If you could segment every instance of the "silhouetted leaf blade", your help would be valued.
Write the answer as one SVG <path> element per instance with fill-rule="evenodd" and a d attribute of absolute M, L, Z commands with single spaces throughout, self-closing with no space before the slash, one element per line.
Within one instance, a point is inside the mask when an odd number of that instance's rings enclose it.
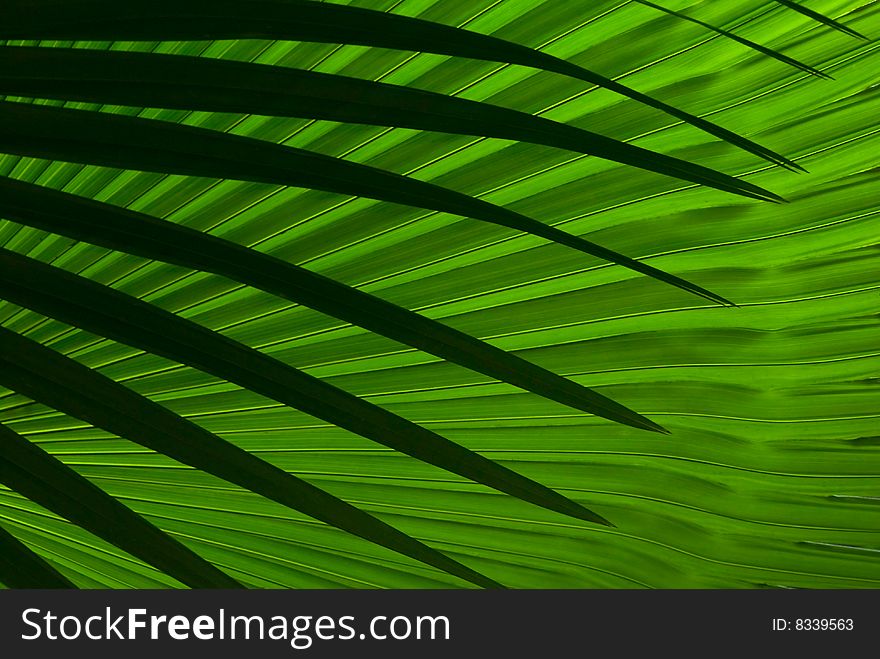
<path fill-rule="evenodd" d="M 777 2 L 816 21 L 857 38 L 864 39 L 868 38 L 855 30 L 837 21 L 803 5 L 793 0 L 774 0 Z"/>
<path fill-rule="evenodd" d="M 7 427 L 0 424 L 0 482 L 34 502 L 87 530 L 193 588 L 241 588 L 239 583 L 109 495 L 59 460 Z"/>
<path fill-rule="evenodd" d="M 611 79 L 542 52 L 511 42 L 459 28 L 395 14 L 336 4 L 296 0 L 256 0 L 245 4 L 231 0 L 129 0 L 108 13 L 104 5 L 94 0 L 7 0 L 4 21 L 0 26 L 0 39 L 141 40 L 262 39 L 344 43 L 424 52 L 516 64 L 562 74 L 606 88 L 664 112 L 769 161 L 794 169 L 799 167 L 782 156 L 731 131 L 639 92 Z"/>
<path fill-rule="evenodd" d="M 450 327 L 318 274 L 254 250 L 172 223 L 126 209 L 0 176 L 0 215 L 36 227 L 124 252 L 218 274 L 338 318 L 579 410 L 632 426 L 658 432 L 666 432 L 659 425 L 616 402 L 576 383 Z"/>
<path fill-rule="evenodd" d="M 355 507 L 227 442 L 197 425 L 83 365 L 17 333 L 0 327 L 0 384 L 32 399 L 198 469 L 240 486 L 338 528 L 437 568 L 479 586 L 493 588 L 499 584 Z"/>
<path fill-rule="evenodd" d="M 0 248 L 0 297 L 45 315 L 108 338 L 201 370 L 421 460 L 540 506 L 590 522 L 609 525 L 606 520 L 556 492 L 403 418 L 202 326 L 108 287 L 10 251 Z"/>
<path fill-rule="evenodd" d="M 0 48 L 0 93 L 12 96 L 73 100 L 103 104 L 296 117 L 490 137 L 549 146 L 618 161 L 631 150 L 620 150 L 620 143 L 591 132 L 510 109 L 411 88 L 349 77 L 267 65 L 197 57 L 98 50 L 13 46 Z M 638 166 L 632 157 L 624 162 Z"/>
<path fill-rule="evenodd" d="M 308 151 L 239 136 L 172 123 L 103 113 L 0 101 L 0 151 L 18 155 L 163 173 L 242 180 L 315 189 L 341 194 L 359 196 L 469 217 L 538 236 L 628 268 L 723 304 L 730 304 L 727 300 L 694 284 L 608 249 L 517 213 L 445 188 L 374 168 Z M 741 186 L 745 195 L 773 197 L 770 193 L 732 177 L 721 176 Z"/>
<path fill-rule="evenodd" d="M 76 587 L 72 582 L 0 525 L 0 582 L 9 588 L 22 589 L 72 589 Z"/>
<path fill-rule="evenodd" d="M 637 0 L 639 3 L 678 18 L 698 25 L 743 45 L 771 58 L 815 76 L 827 79 L 831 78 L 828 74 L 773 49 L 743 37 L 731 31 L 717 27 L 679 11 L 671 10 L 648 0 Z"/>
<path fill-rule="evenodd" d="M 444 188 L 404 176 L 310 151 L 226 133 L 175 123 L 107 113 L 2 101 L 0 105 L 0 150 L 11 154 L 165 173 L 242 180 L 316 189 L 343 194 L 360 196 L 471 217 L 544 236 L 555 235 L 552 228 L 513 212 Z M 778 196 L 755 185 L 705 167 L 643 149 L 627 143 L 596 135 L 594 139 L 607 145 L 605 158 L 690 182 L 760 200 L 781 201 Z"/>

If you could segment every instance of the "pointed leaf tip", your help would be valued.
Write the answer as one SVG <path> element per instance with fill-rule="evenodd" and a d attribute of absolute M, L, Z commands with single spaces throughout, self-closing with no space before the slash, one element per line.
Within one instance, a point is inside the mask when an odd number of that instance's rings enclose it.
<path fill-rule="evenodd" d="M 0 208 L 6 218 L 37 228 L 139 256 L 217 274 L 332 316 L 579 410 L 639 428 L 654 429 L 654 424 L 637 413 L 589 389 L 478 339 L 404 308 L 258 251 L 154 217 L 17 180 L 0 177 Z M 617 259 L 632 268 L 657 276 L 658 270 L 595 245 L 586 247 L 601 258 Z M 576 238 L 556 230 L 570 244 Z M 542 231 L 550 228 L 539 222 Z"/>
<path fill-rule="evenodd" d="M 805 6 L 794 0 L 776 0 L 777 3 L 810 18 L 827 26 L 856 38 L 868 41 L 867 37 L 854 29 L 838 21 Z"/>
<path fill-rule="evenodd" d="M 393 449 L 539 506 L 579 516 L 590 513 L 553 490 L 406 419 L 198 324 L 99 283 L 0 247 L 0 297 L 44 315 L 144 351 L 187 365 L 304 412 Z M 91 493 L 81 490 L 83 501 Z M 56 473 L 54 480 L 62 479 L 63 474 Z"/>
<path fill-rule="evenodd" d="M 597 85 L 663 112 L 770 162 L 786 162 L 784 157 L 734 132 L 635 90 L 619 82 L 544 52 L 478 32 L 394 13 L 338 4 L 309 1 L 281 2 L 222 0 L 126 0 L 108 14 L 104 3 L 87 0 L 4 0 L 5 12 L 0 27 L 0 39 L 10 40 L 153 41 L 251 38 L 346 44 L 414 51 L 508 63 L 556 73 Z"/>

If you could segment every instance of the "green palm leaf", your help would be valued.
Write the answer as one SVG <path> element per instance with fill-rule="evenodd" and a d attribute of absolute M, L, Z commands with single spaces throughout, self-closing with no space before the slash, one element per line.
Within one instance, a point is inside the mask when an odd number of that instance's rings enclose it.
<path fill-rule="evenodd" d="M 62 479 L 86 479 L 95 502 L 117 502 L 144 524 L 193 553 L 181 556 L 247 587 L 451 587 L 468 583 L 490 587 L 876 587 L 878 538 L 876 258 L 877 46 L 848 36 L 876 32 L 876 2 L 831 0 L 822 4 L 723 0 L 579 3 L 407 0 L 109 3 L 12 0 L 0 29 L 0 43 L 4 155 L 0 159 L 0 238 L 3 283 L 0 420 L 27 457 L 53 468 L 32 479 L 12 468 L 0 493 L 0 581 L 11 587 L 180 587 L 182 571 L 122 542 L 57 494 Z M 559 517 L 583 504 L 602 513 L 614 527 Z M 597 144 L 629 159 L 593 158 Z M 723 185 L 694 185 L 698 175 Z"/>

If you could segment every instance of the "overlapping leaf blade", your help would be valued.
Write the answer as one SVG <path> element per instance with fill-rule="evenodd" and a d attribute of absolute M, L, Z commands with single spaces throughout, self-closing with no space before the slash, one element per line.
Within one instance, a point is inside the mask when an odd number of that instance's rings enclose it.
<path fill-rule="evenodd" d="M 16 155 L 63 160 L 88 164 L 175 174 L 233 179 L 309 188 L 342 194 L 355 195 L 474 218 L 544 238 L 625 267 L 718 302 L 731 304 L 728 300 L 692 283 L 589 241 L 485 201 L 400 175 L 308 151 L 183 125 L 110 114 L 0 101 L 0 151 Z M 759 187 L 702 167 L 685 163 L 681 167 L 699 172 L 692 178 L 711 181 L 716 187 L 754 198 L 777 201 L 779 197 Z M 668 159 L 655 153 L 651 158 Z"/>
<path fill-rule="evenodd" d="M 672 10 L 649 0 L 636 0 L 641 4 L 681 19 L 701 26 L 712 32 L 723 36 L 758 52 L 800 70 L 821 78 L 831 77 L 819 70 L 794 58 L 788 56 L 783 53 L 736 34 L 735 32 L 714 26 L 704 21 L 698 19 L 683 12 Z"/>
<path fill-rule="evenodd" d="M 193 588 L 239 588 L 240 584 L 173 538 L 125 506 L 57 459 L 9 428 L 0 423 L 0 481 L 11 489 L 152 565 Z"/>
<path fill-rule="evenodd" d="M 500 587 L 497 583 L 353 506 L 229 443 L 161 406 L 67 357 L 4 328 L 0 328 L 0 384 L 40 402 L 184 463 L 238 485 L 331 525 L 425 563 L 482 587 Z"/>
<path fill-rule="evenodd" d="M 540 506 L 587 521 L 608 525 L 607 520 L 549 489 L 454 443 L 331 385 L 189 321 L 101 285 L 0 248 L 0 297 L 75 326 L 194 367 L 417 458 Z"/>
<path fill-rule="evenodd" d="M 614 160 L 631 153 L 628 163 L 662 172 L 673 171 L 669 159 L 653 163 L 650 154 L 641 151 L 642 164 L 633 158 L 636 151 L 595 133 L 502 107 L 412 88 L 347 77 L 282 67 L 209 58 L 99 50 L 14 46 L 0 47 L 0 93 L 12 96 L 78 101 L 109 105 L 122 105 L 307 118 L 350 123 L 398 127 L 497 138 L 553 147 Z M 815 71 L 796 63 L 803 70 Z"/>
<path fill-rule="evenodd" d="M 864 35 L 840 22 L 810 8 L 794 0 L 774 0 L 788 8 L 804 15 L 825 25 L 854 37 L 862 39 L 867 39 Z"/>
<path fill-rule="evenodd" d="M 162 40 L 263 38 L 267 39 L 343 43 L 426 52 L 522 65 L 559 73 L 603 87 L 660 110 L 776 164 L 797 169 L 792 161 L 738 134 L 632 89 L 617 81 L 533 49 L 496 38 L 453 27 L 399 15 L 355 7 L 307 0 L 262 0 L 245 4 L 231 0 L 131 0 L 108 15 L 100 0 L 9 0 L 5 22 L 0 27 L 0 39 Z"/>
<path fill-rule="evenodd" d="M 538 222 L 480 200 L 414 179 L 314 152 L 179 124 L 106 113 L 0 101 L 0 149 L 10 154 L 148 171 L 241 180 L 309 188 L 359 196 L 457 214 L 525 231 L 560 242 L 577 243 L 575 238 L 556 235 L 562 233 Z M 781 197 L 758 186 L 711 169 L 596 135 L 593 139 L 606 142 L 608 156 L 618 162 L 751 198 L 779 202 Z"/>
<path fill-rule="evenodd" d="M 0 583 L 9 588 L 69 589 L 76 587 L 70 580 L 0 525 Z"/>
<path fill-rule="evenodd" d="M 215 273 L 310 307 L 480 372 L 534 392 L 571 407 L 643 429 L 662 432 L 662 428 L 652 421 L 602 395 L 447 326 L 317 274 L 256 251 L 177 225 L 142 214 L 6 178 L 0 177 L 0 210 L 7 217 L 44 229 L 136 255 Z"/>

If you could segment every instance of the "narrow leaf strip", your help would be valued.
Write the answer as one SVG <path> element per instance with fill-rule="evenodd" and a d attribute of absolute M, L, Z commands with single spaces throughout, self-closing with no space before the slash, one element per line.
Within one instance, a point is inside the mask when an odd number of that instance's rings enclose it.
<path fill-rule="evenodd" d="M 607 521 L 561 495 L 447 439 L 314 377 L 199 325 L 108 287 L 4 249 L 0 249 L 0 297 L 45 315 L 136 348 L 194 367 L 421 460 L 546 508 L 589 521 L 607 525 Z"/>
<path fill-rule="evenodd" d="M 104 376 L 44 346 L 4 328 L 0 328 L 0 384 L 36 401 L 244 488 L 333 526 L 483 587 L 501 587 L 497 583 L 353 506 L 225 441 L 195 424 Z"/>
<path fill-rule="evenodd" d="M 431 184 L 363 165 L 311 152 L 253 139 L 166 122 L 102 113 L 16 103 L 0 102 L 0 151 L 17 155 L 163 173 L 242 180 L 315 189 L 341 194 L 359 196 L 472 218 L 538 236 L 628 268 L 715 301 L 730 304 L 719 296 L 691 283 L 608 249 L 517 213 L 478 199 Z M 721 174 L 750 190 L 758 187 Z M 758 192 L 750 191 L 746 196 L 758 196 Z"/>
<path fill-rule="evenodd" d="M 0 39 L 135 41 L 246 39 L 250 38 L 352 44 L 424 52 L 520 65 L 561 74 L 605 88 L 659 110 L 771 162 L 793 169 L 799 168 L 792 161 L 734 132 L 632 89 L 621 83 L 548 54 L 511 42 L 459 28 L 400 15 L 338 4 L 291 0 L 251 0 L 244 4 L 236 0 L 128 0 L 108 12 L 104 3 L 98 0 L 5 0 L 3 20 L 0 24 Z"/>
<path fill-rule="evenodd" d="M 215 273 L 345 321 L 571 407 L 637 428 L 665 432 L 659 425 L 616 402 L 558 375 L 450 327 L 318 274 L 252 249 L 144 214 L 0 176 L 0 215 L 27 225 L 112 249 L 197 270 Z"/>
<path fill-rule="evenodd" d="M 539 144 L 620 161 L 620 143 L 591 132 L 510 109 L 407 87 L 284 67 L 196 57 L 99 50 L 12 46 L 0 48 L 0 95 L 67 100 L 104 104 L 296 117 L 489 137 Z"/>
<path fill-rule="evenodd" d="M 8 588 L 17 589 L 75 589 L 75 585 L 46 561 L 0 525 L 0 582 Z"/>
<path fill-rule="evenodd" d="M 793 0 L 774 0 L 777 2 L 791 9 L 825 25 L 854 37 L 867 40 L 867 37 L 853 29 L 839 22 L 805 6 L 800 3 Z"/>
<path fill-rule="evenodd" d="M 242 588 L 239 583 L 131 510 L 59 460 L 9 428 L 0 424 L 0 482 L 34 502 L 70 521 L 193 588 Z"/>
<path fill-rule="evenodd" d="M 730 31 L 712 25 L 681 12 L 668 9 L 647 0 L 636 0 L 641 4 L 681 19 L 698 25 L 743 45 L 762 54 L 812 75 L 826 79 L 832 79 L 829 75 L 817 69 L 777 51 L 740 36 Z"/>
<path fill-rule="evenodd" d="M 521 229 L 539 223 L 488 203 L 427 183 L 367 166 L 313 152 L 241 136 L 170 122 L 107 113 L 2 101 L 0 108 L 0 150 L 12 154 L 166 173 L 244 180 L 316 189 L 360 196 L 463 215 Z M 606 159 L 751 198 L 780 202 L 778 196 L 753 184 L 708 168 L 595 134 L 594 139 L 604 146 Z"/>

